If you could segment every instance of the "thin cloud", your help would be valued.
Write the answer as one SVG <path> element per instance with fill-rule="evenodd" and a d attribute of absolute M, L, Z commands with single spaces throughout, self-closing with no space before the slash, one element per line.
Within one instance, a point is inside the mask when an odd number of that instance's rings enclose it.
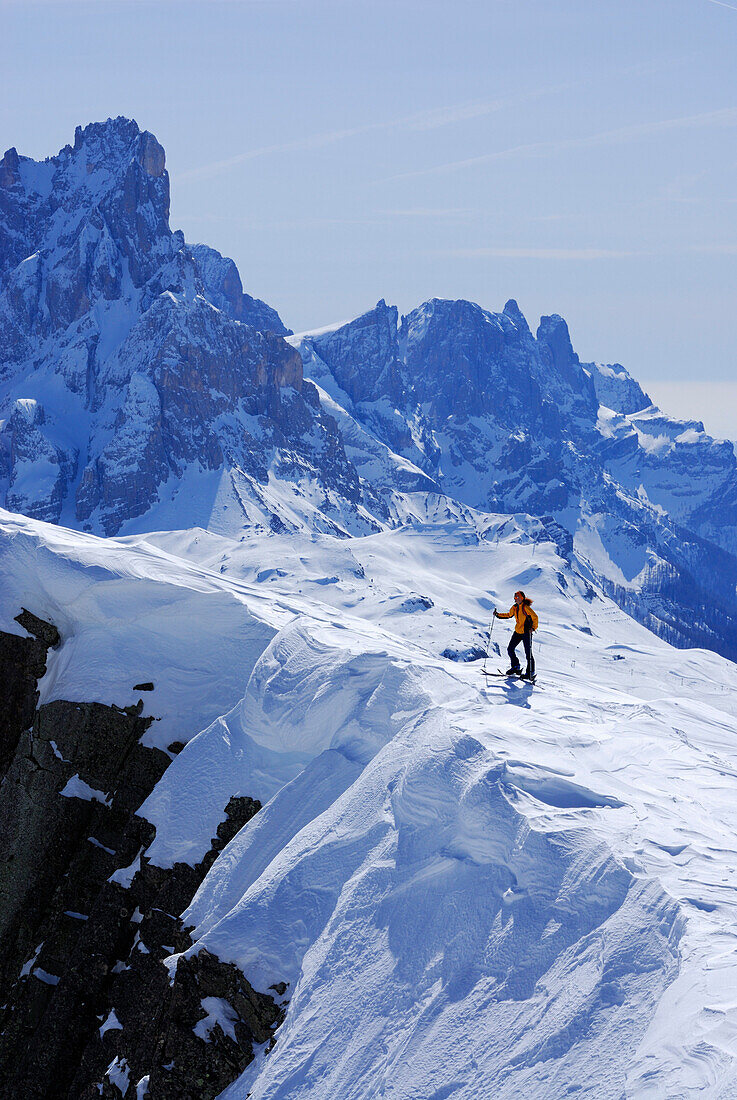
<path fill-rule="evenodd" d="M 177 221 L 184 225 L 201 224 L 221 224 L 262 231 L 287 231 L 338 226 L 381 225 L 387 221 L 386 217 L 375 216 L 350 218 L 342 217 L 315 217 L 268 221 L 246 217 L 219 215 L 208 212 L 196 213 L 177 215 Z"/>
<path fill-rule="evenodd" d="M 459 218 L 464 219 L 475 216 L 479 212 L 466 208 L 440 207 L 436 208 L 430 207 L 418 207 L 414 208 L 384 209 L 376 211 L 377 215 L 389 218 L 407 218 L 452 219 Z"/>
<path fill-rule="evenodd" d="M 176 175 L 178 180 L 210 177 L 240 164 L 274 154 L 306 151 L 323 147 L 367 131 L 375 127 L 362 127 L 348 128 L 311 136 L 289 142 L 264 146 L 241 153 L 229 158 L 187 170 Z"/>
<path fill-rule="evenodd" d="M 486 247 L 460 248 L 436 251 L 431 254 L 454 258 L 467 258 L 472 259 L 489 258 L 578 261 L 609 259 L 620 259 L 693 255 L 715 255 L 733 256 L 737 255 L 737 244 L 723 243 L 715 243 L 676 248 L 669 248 L 655 252 L 647 250 L 612 249 L 591 247 L 585 248 L 550 247 Z"/>
<path fill-rule="evenodd" d="M 470 158 L 402 173 L 373 182 L 377 183 L 392 182 L 398 180 L 451 172 L 474 166 L 524 157 L 537 158 L 571 150 L 618 144 L 671 131 L 715 127 L 732 127 L 737 125 L 737 107 L 726 107 L 709 112 L 646 123 L 640 123 L 575 138 L 522 144 Z"/>
<path fill-rule="evenodd" d="M 733 11 L 737 11 L 737 6 L 727 3 L 723 0 L 707 0 L 709 2 L 728 9 Z"/>
<path fill-rule="evenodd" d="M 225 159 L 177 173 L 177 180 L 209 177 L 252 160 L 276 154 L 303 152 L 322 148 L 353 137 L 374 132 L 397 130 L 426 131 L 486 116 L 518 103 L 528 101 L 563 90 L 569 85 L 562 85 L 544 89 L 513 98 L 500 98 L 488 101 L 452 105 L 423 111 L 395 119 L 369 123 L 308 136 L 283 143 L 276 143 L 245 151 Z"/>
<path fill-rule="evenodd" d="M 725 255 L 732 256 L 737 255 L 737 244 L 707 244 L 694 247 L 691 251 L 695 253 L 710 255 Z"/>
<path fill-rule="evenodd" d="M 389 128 L 394 126 L 418 130 L 428 130 L 484 116 L 501 109 L 508 105 L 509 101 L 505 99 L 498 99 L 493 101 L 455 105 L 433 109 L 387 124 Z M 385 128 L 380 124 L 376 124 L 376 128 Z"/>
<path fill-rule="evenodd" d="M 616 259 L 647 255 L 645 252 L 594 248 L 546 248 L 524 247 L 481 247 L 477 248 L 443 250 L 440 255 L 456 258 L 492 258 L 548 260 L 577 260 Z"/>

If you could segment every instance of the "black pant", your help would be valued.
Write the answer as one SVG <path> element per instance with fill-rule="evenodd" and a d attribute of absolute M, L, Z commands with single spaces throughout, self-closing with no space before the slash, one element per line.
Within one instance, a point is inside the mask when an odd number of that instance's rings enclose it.
<path fill-rule="evenodd" d="M 524 650 L 527 662 L 526 674 L 535 676 L 535 663 L 532 651 L 532 631 L 528 627 L 523 634 L 513 633 L 508 646 L 508 653 L 512 668 L 519 671 L 521 667 L 516 652 L 516 648 L 521 641 L 524 646 Z"/>

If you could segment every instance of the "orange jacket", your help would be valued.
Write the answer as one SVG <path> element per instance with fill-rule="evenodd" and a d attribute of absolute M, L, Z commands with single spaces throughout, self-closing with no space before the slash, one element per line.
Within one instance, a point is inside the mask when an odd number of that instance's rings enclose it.
<path fill-rule="evenodd" d="M 506 619 L 515 617 L 515 633 L 524 634 L 525 628 L 525 619 L 529 617 L 531 629 L 534 631 L 538 628 L 538 619 L 537 615 L 531 606 L 531 602 L 529 600 L 521 605 L 514 604 L 508 613 L 503 613 L 497 612 L 497 618 Z"/>

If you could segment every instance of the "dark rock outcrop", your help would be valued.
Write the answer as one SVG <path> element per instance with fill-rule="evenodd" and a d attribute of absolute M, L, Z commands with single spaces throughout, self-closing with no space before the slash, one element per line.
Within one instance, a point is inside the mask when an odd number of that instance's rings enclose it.
<path fill-rule="evenodd" d="M 196 867 L 181 862 L 168 869 L 155 866 L 145 857 L 156 830 L 136 812 L 171 762 L 171 755 L 140 743 L 151 719 L 142 717 L 142 703 L 124 707 L 57 701 L 37 707 L 37 679 L 44 673 L 48 649 L 61 643 L 57 629 L 24 609 L 17 621 L 34 637 L 22 638 L 0 632 L 0 680 L 4 700 L 0 805 L 0 1075 L 3 1096 L 37 1100 L 79 1100 L 96 1097 L 161 1100 L 206 1100 L 217 1095 L 251 1061 L 255 1044 L 270 1044 L 284 1011 L 270 994 L 254 991 L 236 968 L 195 947 L 180 917 L 223 847 L 261 806 L 246 797 L 231 798 L 208 853 Z"/>
<path fill-rule="evenodd" d="M 21 734 L 32 725 L 38 700 L 37 682 L 45 674 L 48 649 L 59 644 L 60 639 L 57 629 L 24 609 L 15 619 L 32 637 L 26 637 L 0 632 L 0 668 L 2 672 L 2 705 L 0 709 L 0 778 L 4 776 L 15 753 Z"/>

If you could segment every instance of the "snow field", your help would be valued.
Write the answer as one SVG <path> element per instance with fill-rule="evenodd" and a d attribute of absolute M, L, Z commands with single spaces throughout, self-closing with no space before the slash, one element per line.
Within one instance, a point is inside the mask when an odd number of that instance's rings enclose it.
<path fill-rule="evenodd" d="M 84 700 L 126 706 L 143 699 L 143 714 L 157 717 L 147 733 L 146 742 L 164 748 L 174 740 L 187 741 L 239 699 L 254 663 L 278 628 L 294 616 L 287 608 L 253 594 L 249 604 L 242 585 L 224 582 L 208 571 L 187 565 L 152 547 L 131 548 L 116 542 L 44 524 L 0 510 L 0 628 L 11 633 L 25 633 L 13 620 L 23 606 L 58 626 L 64 644 L 51 654 L 40 690 L 41 704 L 58 699 Z M 153 681 L 152 693 L 133 692 L 134 685 Z"/>
<path fill-rule="evenodd" d="M 262 1053 L 223 1097 L 395 1098 L 612 1096 L 730 1096 L 737 1069 L 735 780 L 736 669 L 710 652 L 673 650 L 624 615 L 566 563 L 526 517 L 431 516 L 429 500 L 406 528 L 348 541 L 322 536 L 235 540 L 195 530 L 102 541 L 3 513 L 0 558 L 3 630 L 22 603 L 59 624 L 66 641 L 52 657 L 43 690 L 46 696 L 131 702 L 129 683 L 158 680 L 146 708 L 173 707 L 152 729 L 178 725 L 188 741 L 143 809 L 157 827 L 154 860 L 200 859 L 231 794 L 248 794 L 266 803 L 218 857 L 185 917 L 203 946 L 239 964 L 257 989 L 289 981 L 287 1017 L 268 1058 Z M 533 597 L 542 625 L 537 637 L 538 685 L 483 679 L 479 666 L 441 659 L 442 650 L 484 644 L 491 607 L 507 608 L 520 585 Z M 496 622 L 492 641 L 505 646 L 510 627 Z"/>

